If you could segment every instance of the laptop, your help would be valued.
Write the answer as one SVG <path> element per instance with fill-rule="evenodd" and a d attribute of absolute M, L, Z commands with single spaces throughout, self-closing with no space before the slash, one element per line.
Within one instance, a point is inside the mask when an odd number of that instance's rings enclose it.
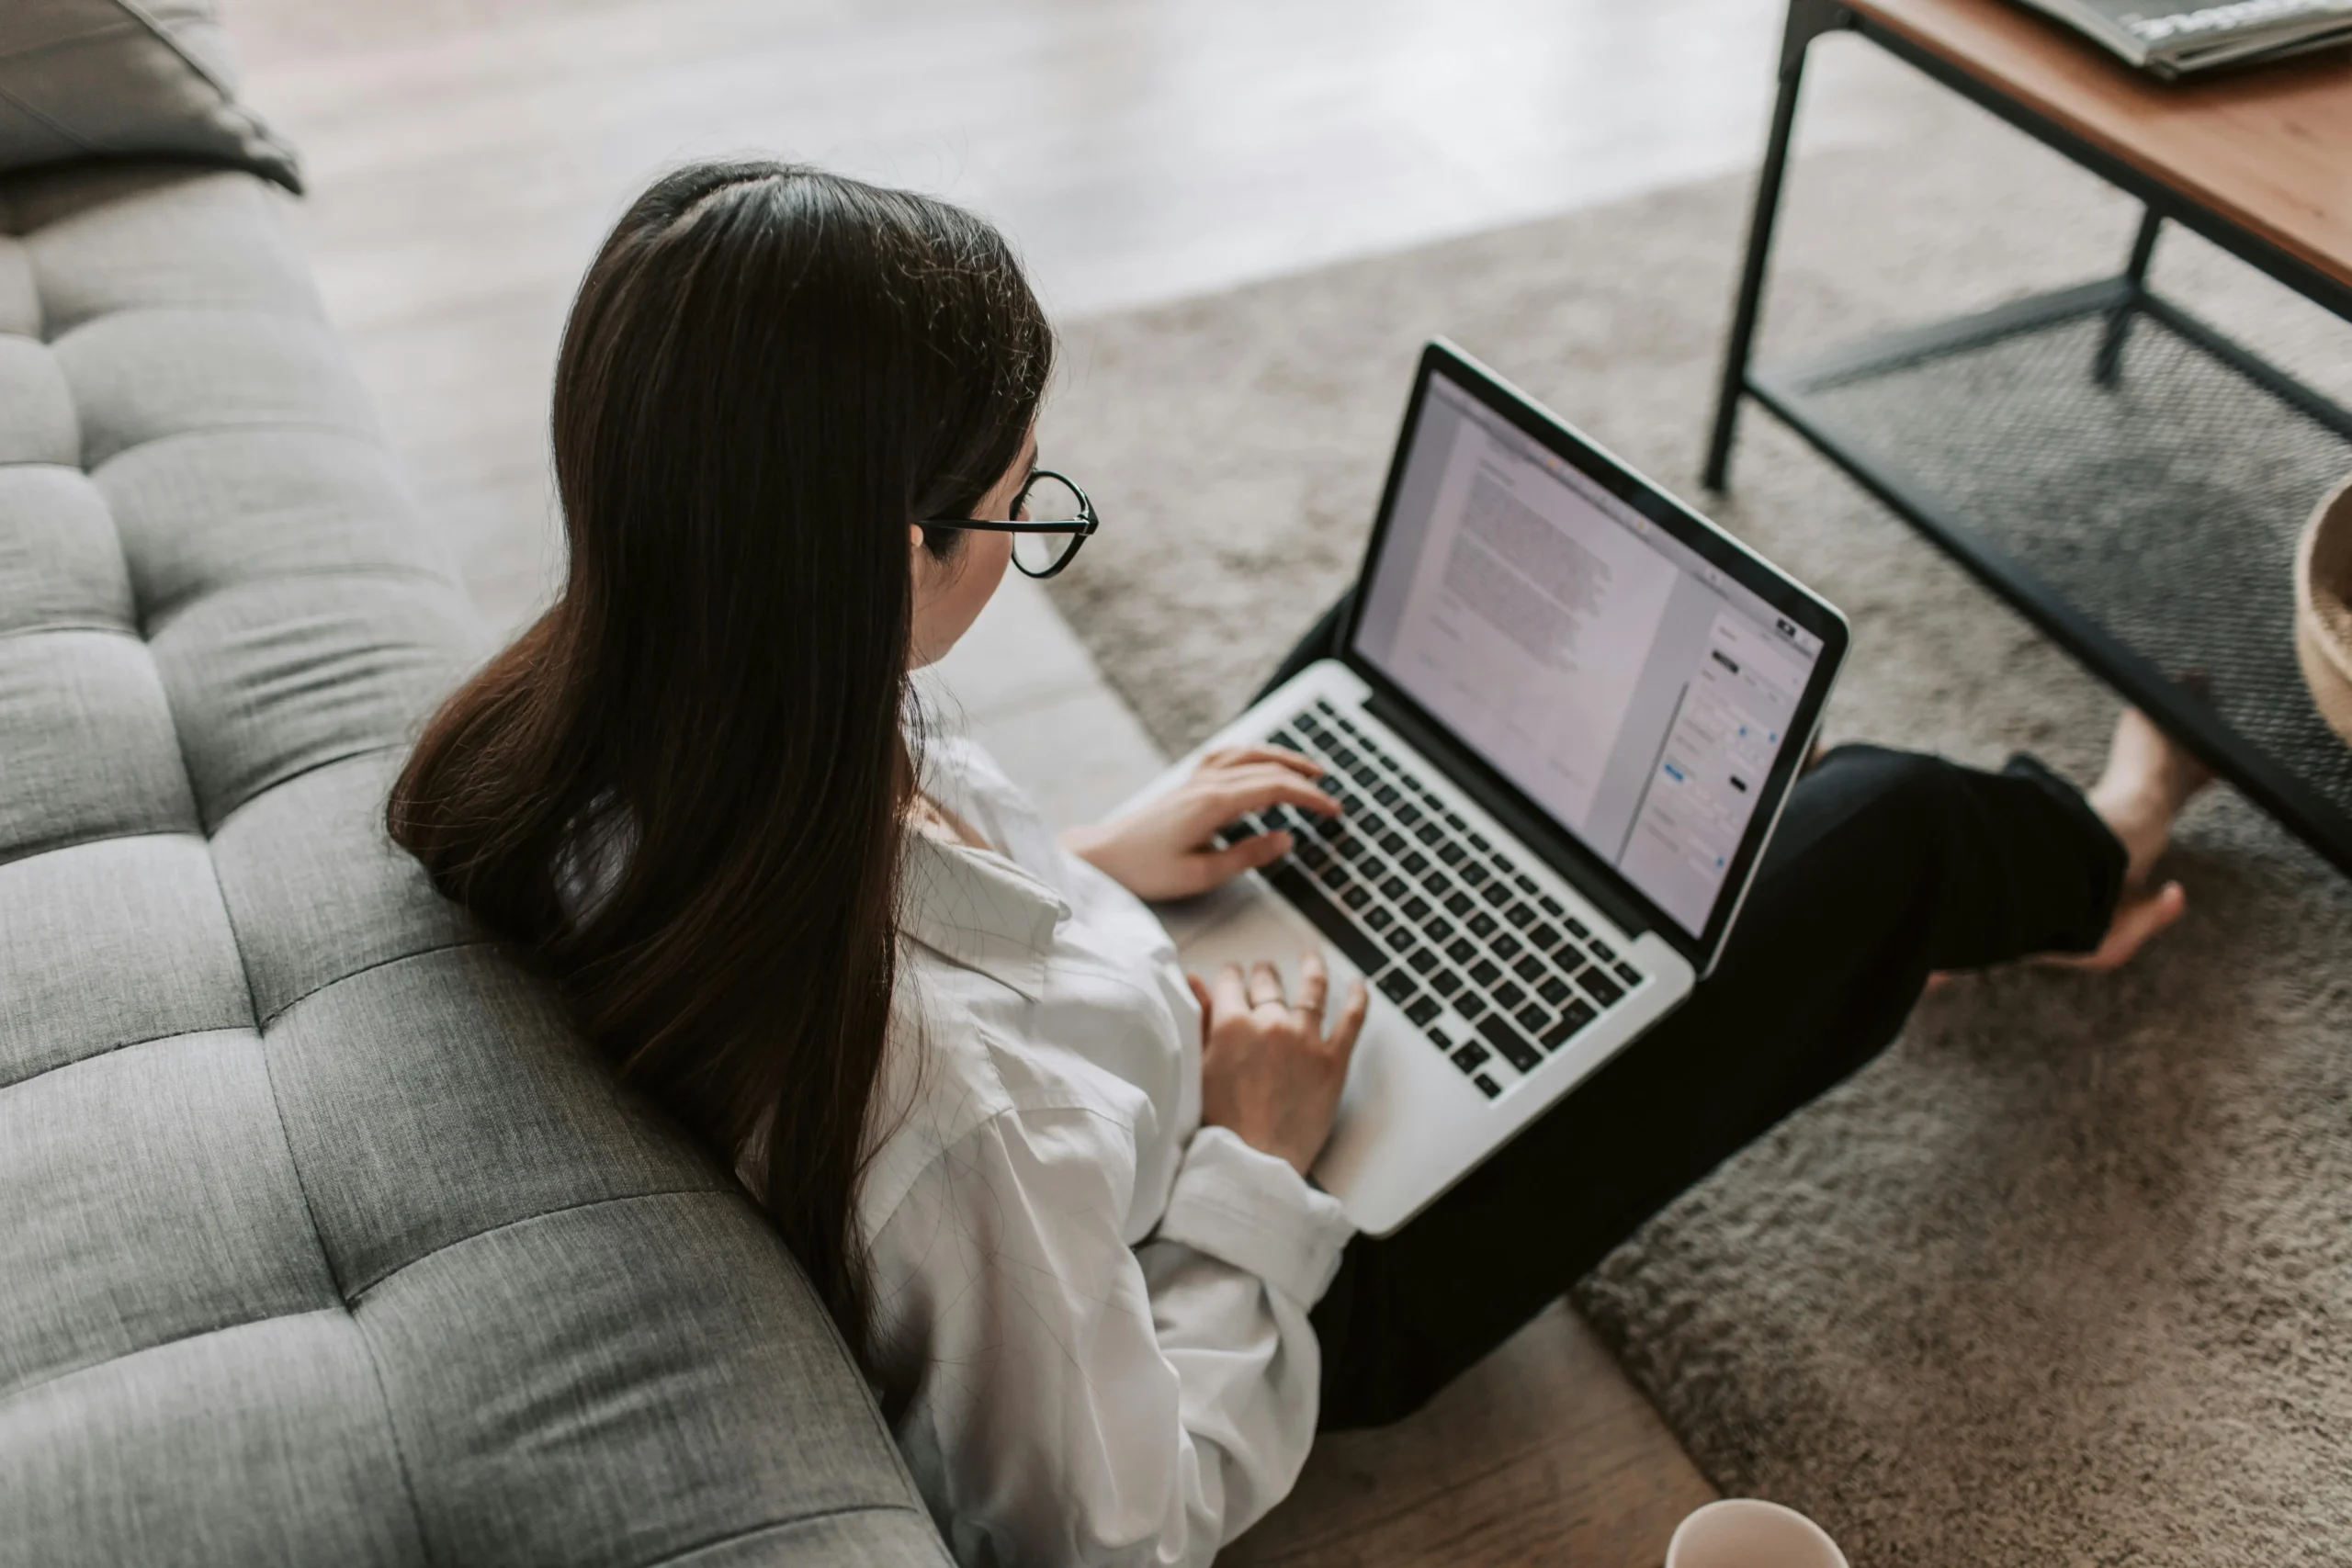
<path fill-rule="evenodd" d="M 1294 853 L 1212 894 L 1159 908 L 1188 968 L 1272 960 L 1295 989 L 1298 954 L 1319 946 L 1338 983 L 1360 974 L 1374 992 L 1333 1134 L 1312 1174 L 1363 1232 L 1384 1235 L 1403 1224 L 1686 998 L 1718 959 L 1814 733 L 1849 637 L 1838 611 L 1442 340 L 1422 354 L 1338 657 L 1317 661 L 1259 702 L 1138 795 L 1171 788 L 1210 749 L 1272 742 L 1315 758 L 1343 812 L 1330 821 L 1281 806 L 1228 827 L 1224 840 L 1282 827 L 1297 837 Z"/>

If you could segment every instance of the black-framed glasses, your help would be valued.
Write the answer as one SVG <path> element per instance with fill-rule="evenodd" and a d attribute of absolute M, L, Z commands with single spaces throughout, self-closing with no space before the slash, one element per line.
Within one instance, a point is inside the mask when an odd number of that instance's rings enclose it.
<path fill-rule="evenodd" d="M 1087 495 L 1069 478 L 1052 470 L 1035 468 L 1013 502 L 1011 520 L 959 519 L 925 519 L 922 526 L 1008 533 L 1013 536 L 1012 562 L 1023 574 L 1039 580 L 1053 577 L 1064 569 L 1100 525 L 1100 519 Z"/>

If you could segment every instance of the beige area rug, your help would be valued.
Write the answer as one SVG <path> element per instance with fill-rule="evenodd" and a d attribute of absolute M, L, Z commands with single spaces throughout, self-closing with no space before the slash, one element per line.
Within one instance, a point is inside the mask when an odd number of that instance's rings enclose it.
<path fill-rule="evenodd" d="M 1861 1564 L 2336 1564 L 2352 1558 L 2352 886 L 2226 791 L 2194 809 L 2171 863 L 2193 898 L 2187 922 L 2129 974 L 2096 979 L 2020 972 L 1966 979 L 1929 1000 L 1888 1055 L 1689 1194 L 1583 1283 L 1575 1297 L 1722 1488 L 1778 1497 L 1822 1517 Z M 1418 344 L 1444 333 L 1690 496 L 1747 199 L 1743 178 L 1076 327 L 1046 436 L 1049 457 L 1092 486 L 1108 523 L 1056 596 L 1161 744 L 1182 749 L 1235 709 L 1355 568 Z M 2058 652 L 1763 414 L 1750 411 L 1724 522 L 1823 590 L 1855 620 L 1857 654 L 1831 710 L 1832 739 L 1867 737 L 1988 763 L 2024 745 L 2083 779 L 2098 759 L 2116 703 Z M 1954 107 L 1939 134 L 1917 145 L 1821 155 L 1794 172 L 1769 324 L 1777 341 L 1807 344 L 2114 270 L 2136 213 L 2105 188 L 1974 112 Z M 2333 391 L 2352 399 L 2352 333 L 2177 233 L 2160 255 L 2158 280 Z"/>

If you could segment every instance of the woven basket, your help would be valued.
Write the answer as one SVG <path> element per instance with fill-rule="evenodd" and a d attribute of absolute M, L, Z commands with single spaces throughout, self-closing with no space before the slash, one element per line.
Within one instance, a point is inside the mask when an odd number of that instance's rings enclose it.
<path fill-rule="evenodd" d="M 2320 714 L 2336 733 L 2352 745 L 2352 480 L 2346 481 L 2317 507 L 2301 539 L 2295 564 L 2296 651 L 2307 684 Z"/>

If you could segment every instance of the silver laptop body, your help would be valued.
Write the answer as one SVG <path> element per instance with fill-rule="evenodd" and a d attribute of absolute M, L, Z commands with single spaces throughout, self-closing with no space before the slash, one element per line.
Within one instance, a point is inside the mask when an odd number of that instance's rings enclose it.
<path fill-rule="evenodd" d="M 1838 612 L 1442 341 L 1424 350 L 1339 657 L 1312 664 L 1177 762 L 1136 798 L 1172 787 L 1213 749 L 1272 741 L 1316 757 L 1344 812 L 1334 823 L 1283 807 L 1232 826 L 1228 838 L 1283 827 L 1298 838 L 1290 857 L 1206 897 L 1159 908 L 1189 968 L 1272 959 L 1295 988 L 1298 954 L 1319 947 L 1339 982 L 1361 974 L 1374 990 L 1333 1136 L 1312 1174 L 1364 1232 L 1385 1235 L 1409 1219 L 1686 998 L 1718 956 L 1816 727 L 1849 636 Z"/>

